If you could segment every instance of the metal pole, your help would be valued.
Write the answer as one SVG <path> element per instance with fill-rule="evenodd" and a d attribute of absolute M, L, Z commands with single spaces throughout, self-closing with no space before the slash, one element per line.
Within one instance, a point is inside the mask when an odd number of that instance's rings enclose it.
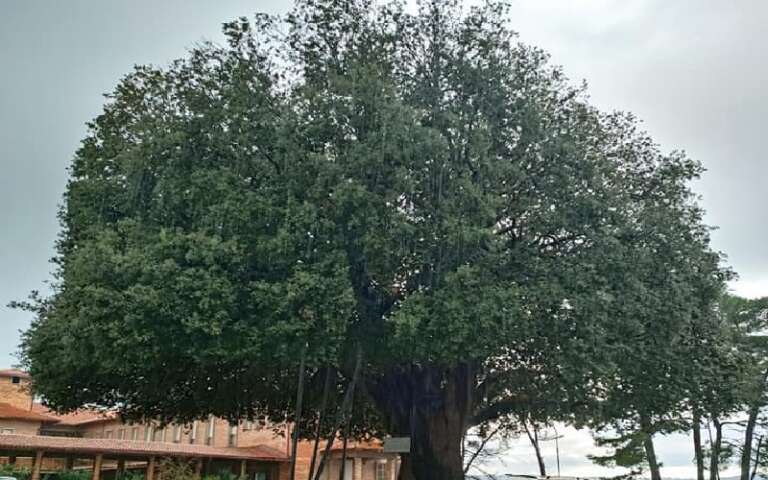
<path fill-rule="evenodd" d="M 559 438 L 559 434 L 556 428 L 553 424 L 553 428 L 555 431 L 556 452 L 557 466 L 558 477 L 562 476 L 561 475 L 560 464 Z"/>

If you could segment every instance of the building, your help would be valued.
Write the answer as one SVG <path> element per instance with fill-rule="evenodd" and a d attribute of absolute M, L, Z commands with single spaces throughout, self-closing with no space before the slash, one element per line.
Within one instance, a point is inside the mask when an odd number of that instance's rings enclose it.
<path fill-rule="evenodd" d="M 214 416 L 190 424 L 162 426 L 153 422 L 140 424 L 124 422 L 117 413 L 85 410 L 66 415 L 58 415 L 36 402 L 30 392 L 30 378 L 24 371 L 0 369 L 0 461 L 27 465 L 33 470 L 33 480 L 38 480 L 42 472 L 65 469 L 92 469 L 94 480 L 115 477 L 116 472 L 135 469 L 145 470 L 145 480 L 152 480 L 160 461 L 164 459 L 180 459 L 188 461 L 198 475 L 226 470 L 252 480 L 283 480 L 288 478 L 291 453 L 290 425 L 240 420 L 236 425 Z M 398 455 L 384 452 L 380 441 L 348 442 L 345 480 L 396 480 L 399 463 Z M 300 442 L 297 451 L 297 480 L 307 479 L 313 450 L 313 442 Z M 338 442 L 332 446 L 331 458 L 323 477 L 328 480 L 338 480 L 343 446 Z"/>

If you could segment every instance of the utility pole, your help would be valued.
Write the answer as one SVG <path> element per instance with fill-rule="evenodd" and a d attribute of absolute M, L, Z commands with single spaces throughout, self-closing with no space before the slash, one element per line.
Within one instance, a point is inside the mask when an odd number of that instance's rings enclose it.
<path fill-rule="evenodd" d="M 557 472 L 559 478 L 561 475 L 560 459 L 559 440 L 560 436 L 555 425 L 553 423 L 553 428 L 555 432 L 555 438 L 556 452 Z"/>
<path fill-rule="evenodd" d="M 554 431 L 554 437 L 546 434 L 540 438 L 540 441 L 555 441 L 556 455 L 557 477 L 561 477 L 560 451 L 559 446 L 559 439 L 563 437 L 563 435 L 560 435 L 555 424 L 554 423 L 550 425 L 546 425 L 547 428 L 551 427 Z"/>

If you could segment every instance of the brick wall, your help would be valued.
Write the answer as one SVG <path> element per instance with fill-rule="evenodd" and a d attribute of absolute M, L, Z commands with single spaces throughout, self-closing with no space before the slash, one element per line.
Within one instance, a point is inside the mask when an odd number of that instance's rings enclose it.
<path fill-rule="evenodd" d="M 237 425 L 236 447 L 245 447 L 261 445 L 270 447 L 286 454 L 289 452 L 289 433 L 282 425 L 266 424 L 258 422 L 248 423 L 243 421 Z M 110 438 L 117 439 L 121 437 L 119 431 L 123 431 L 122 439 L 131 440 L 133 428 L 137 428 L 137 441 L 145 441 L 145 430 L 161 431 L 158 426 L 147 424 L 124 424 L 118 419 L 88 423 L 77 427 L 85 437 L 98 438 L 105 438 L 110 431 Z M 397 456 L 380 454 L 354 461 L 355 453 L 350 451 L 350 467 L 355 469 L 354 480 L 375 480 L 375 464 L 377 460 L 392 459 Z M 314 441 L 300 441 L 297 450 L 296 479 L 307 479 L 314 445 Z M 180 443 L 205 445 L 209 430 L 209 420 L 196 421 L 196 431 L 194 443 L 190 441 L 192 432 L 191 425 L 180 425 Z M 225 419 L 215 418 L 211 446 L 224 447 L 229 446 L 230 425 Z M 150 435 L 150 440 L 171 443 L 175 440 L 175 425 L 164 426 L 164 435 Z M 338 476 L 340 463 L 339 458 L 332 459 L 326 471 L 326 477 L 335 480 Z M 285 463 L 275 467 L 277 478 L 283 480 L 288 478 L 289 464 Z M 321 441 L 317 455 L 321 456 L 326 442 Z M 353 448 L 357 445 L 353 441 L 349 448 Z M 337 440 L 337 447 L 342 444 Z"/>
<path fill-rule="evenodd" d="M 114 428 L 114 426 L 120 422 L 118 421 L 107 421 L 103 422 L 93 422 L 81 425 L 79 428 L 83 436 L 87 438 L 105 438 L 105 432 L 108 428 Z"/>
<path fill-rule="evenodd" d="M 29 391 L 29 380 L 24 378 L 20 378 L 20 383 L 14 384 L 11 377 L 0 377 L 0 402 L 9 404 L 21 409 L 29 410 L 32 405 L 32 397 Z"/>
<path fill-rule="evenodd" d="M 4 429 L 13 429 L 13 432 L 7 432 L 10 433 L 24 435 L 37 435 L 41 426 L 41 422 L 37 421 L 29 421 L 13 419 L 0 419 L 0 433 Z"/>
<path fill-rule="evenodd" d="M 238 447 L 246 447 L 260 445 L 267 446 L 275 449 L 281 452 L 288 452 L 289 439 L 283 425 L 278 425 L 267 423 L 261 423 L 256 421 L 250 426 L 245 422 L 241 422 L 238 428 Z"/>

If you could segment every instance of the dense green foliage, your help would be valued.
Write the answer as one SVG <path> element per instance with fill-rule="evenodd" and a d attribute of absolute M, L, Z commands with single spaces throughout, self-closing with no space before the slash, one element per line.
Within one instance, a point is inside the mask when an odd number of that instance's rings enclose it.
<path fill-rule="evenodd" d="M 211 413 L 232 418 L 268 411 L 283 419 L 294 397 L 300 352 L 307 351 L 309 423 L 316 413 L 326 369 L 334 368 L 331 408 L 337 408 L 359 349 L 364 357 L 362 387 L 356 390 L 353 424 L 357 432 L 410 434 L 413 448 L 404 463 L 403 478 L 461 478 L 460 440 L 467 429 L 513 413 L 580 422 L 662 412 L 681 402 L 686 386 L 670 384 L 677 346 L 699 341 L 724 278 L 688 184 L 702 169 L 681 153 L 662 154 L 630 115 L 601 113 L 587 103 L 584 88 L 574 88 L 540 50 L 516 43 L 502 4 L 489 3 L 462 13 L 456 2 L 425 2 L 412 14 L 397 2 L 377 7 L 368 0 L 299 1 L 289 16 L 225 24 L 228 46 L 202 45 L 167 68 L 140 67 L 121 81 L 74 158 L 63 210 L 55 295 L 29 305 L 38 315 L 23 341 L 24 360 L 48 404 L 67 411 L 85 404 L 119 407 L 128 416 L 186 420 Z"/>
<path fill-rule="evenodd" d="M 45 473 L 44 478 L 46 480 L 87 480 L 92 478 L 92 471 L 87 469 L 82 469 L 78 470 L 62 470 L 54 472 Z M 130 480 L 140 480 L 139 478 L 135 479 L 131 478 Z M 120 480 L 129 480 L 128 478 L 124 478 Z"/>

